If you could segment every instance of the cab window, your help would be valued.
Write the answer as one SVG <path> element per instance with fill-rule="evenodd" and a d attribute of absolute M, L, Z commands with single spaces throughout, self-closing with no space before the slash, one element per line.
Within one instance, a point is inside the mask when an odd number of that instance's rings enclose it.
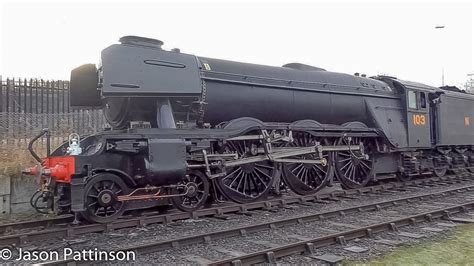
<path fill-rule="evenodd" d="M 421 92 L 419 93 L 420 97 L 420 107 L 423 109 L 427 108 L 426 107 L 426 97 L 424 92 Z"/>
<path fill-rule="evenodd" d="M 408 107 L 411 109 L 417 109 L 417 95 L 415 91 L 413 91 L 409 90 L 408 93 Z"/>

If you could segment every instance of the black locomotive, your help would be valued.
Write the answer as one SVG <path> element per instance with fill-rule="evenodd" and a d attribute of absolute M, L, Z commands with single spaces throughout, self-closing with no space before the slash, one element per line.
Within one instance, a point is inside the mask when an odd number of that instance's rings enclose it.
<path fill-rule="evenodd" d="M 40 164 L 26 172 L 40 176 L 41 189 L 32 201 L 44 200 L 58 212 L 74 212 L 93 222 L 108 222 L 120 216 L 125 210 L 171 204 L 182 211 L 193 211 L 211 201 L 227 199 L 240 203 L 247 203 L 266 197 L 270 192 L 278 194 L 283 185 L 298 194 L 314 194 L 336 178 L 344 188 L 358 188 L 381 178 L 396 177 L 404 180 L 423 174 L 445 175 L 447 171 L 460 169 L 474 171 L 474 95 L 436 88 L 387 76 L 368 77 L 330 72 L 320 68 L 296 63 L 273 67 L 200 57 L 182 53 L 176 49 L 170 51 L 162 50 L 162 41 L 126 35 L 120 42 L 102 51 L 100 66 L 84 65 L 71 71 L 71 105 L 102 108 L 111 129 L 80 139 L 77 135 L 43 159 L 37 158 Z"/>

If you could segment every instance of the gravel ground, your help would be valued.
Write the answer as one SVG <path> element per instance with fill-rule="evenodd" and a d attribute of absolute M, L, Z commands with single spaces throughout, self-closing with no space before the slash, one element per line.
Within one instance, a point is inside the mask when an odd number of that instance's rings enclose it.
<path fill-rule="evenodd" d="M 400 189 L 369 195 L 361 195 L 355 196 L 351 199 L 342 199 L 338 201 L 323 204 L 319 203 L 308 206 L 304 205 L 291 205 L 287 208 L 279 209 L 275 212 L 259 211 L 253 211 L 251 216 L 241 215 L 230 215 L 228 220 L 212 218 L 206 218 L 195 220 L 185 220 L 167 224 L 150 225 L 145 228 L 134 228 L 118 230 L 104 234 L 87 234 L 60 241 L 54 239 L 42 242 L 40 246 L 35 243 L 23 246 L 28 249 L 56 250 L 71 246 L 74 250 L 89 249 L 93 247 L 99 247 L 103 250 L 115 250 L 131 246 L 192 235 L 233 228 L 253 224 L 337 209 L 410 196 L 414 196 L 427 193 L 427 189 L 422 187 L 409 187 L 404 189 Z M 210 244 L 184 247 L 177 250 L 173 249 L 153 254 L 138 256 L 138 262 L 179 263 L 206 263 L 198 257 L 204 257 L 210 260 L 216 260 L 231 256 L 232 251 L 249 252 L 267 248 L 269 244 L 286 244 L 299 241 L 289 235 L 298 235 L 313 238 L 343 230 L 351 229 L 340 224 L 366 225 L 376 220 L 399 216 L 401 212 L 413 213 L 417 211 L 418 200 L 412 203 L 406 203 L 378 212 L 364 212 L 353 215 L 287 227 L 275 230 L 268 230 L 247 236 L 243 242 L 239 237 L 213 241 Z M 462 184 L 443 185 L 429 188 L 430 191 L 439 191 L 467 185 L 474 182 L 466 182 Z M 453 203 L 463 201 L 455 195 L 447 195 L 450 199 L 435 199 L 435 201 L 446 203 Z M 433 206 L 432 200 L 425 199 Z"/>
<path fill-rule="evenodd" d="M 219 252 L 219 249 L 229 251 L 245 253 L 249 253 L 272 247 L 272 245 L 282 245 L 300 241 L 292 237 L 294 234 L 308 238 L 315 238 L 330 234 L 327 230 L 320 229 L 328 229 L 337 232 L 350 230 L 354 228 L 375 223 L 389 220 L 385 214 L 385 210 L 381 210 L 379 219 L 374 219 L 371 212 L 365 212 L 359 213 L 345 217 L 341 217 L 326 219 L 319 221 L 283 227 L 273 230 L 268 230 L 264 231 L 244 237 L 236 237 L 214 241 L 208 244 L 196 245 L 177 250 L 168 250 L 151 254 L 141 255 L 138 261 L 143 262 L 162 261 L 190 263 L 212 261 L 233 257 L 229 252 Z M 424 208 L 418 208 L 418 206 L 400 205 L 389 209 L 393 211 L 406 214 L 415 214 L 428 209 Z M 418 226 L 425 227 L 427 223 L 423 223 L 411 228 L 401 228 L 400 232 L 419 233 Z M 371 245 L 368 244 L 364 247 L 369 248 L 369 257 L 379 253 L 375 253 L 371 255 L 371 251 L 378 251 L 371 246 L 380 245 L 372 241 Z M 403 237 L 399 236 L 395 233 L 390 233 L 392 240 L 405 241 Z M 422 232 L 426 238 L 436 234 L 432 232 Z M 340 248 L 342 251 L 342 256 L 352 252 Z M 453 199 L 447 198 L 445 202 L 451 202 Z M 194 258 L 189 258 L 188 254 L 193 254 Z M 283 263 L 288 263 L 292 262 L 284 259 Z M 317 252 L 328 252 L 322 249 Z M 304 263 L 307 258 L 298 263 Z M 359 240 L 369 242 L 369 240 Z M 459 194 L 457 197 L 462 198 Z"/>
<path fill-rule="evenodd" d="M 33 211 L 30 213 L 10 214 L 4 214 L 0 215 L 0 224 L 4 224 L 15 223 L 25 221 L 29 221 L 34 220 L 52 218 L 56 216 L 53 214 L 41 214 Z"/>
<path fill-rule="evenodd" d="M 335 245 L 317 249 L 314 255 L 306 255 L 302 254 L 285 257 L 278 261 L 279 264 L 300 264 L 309 263 L 318 265 L 325 262 L 315 258 L 322 255 L 329 254 L 343 257 L 345 263 L 367 263 L 371 261 L 375 258 L 386 254 L 401 246 L 408 247 L 413 247 L 428 242 L 439 241 L 445 239 L 453 234 L 455 227 L 447 227 L 439 225 L 440 222 L 445 223 L 449 223 L 456 226 L 460 224 L 444 221 L 435 221 L 433 222 L 427 222 L 419 223 L 414 226 L 407 226 L 399 228 L 399 232 L 385 232 L 375 235 L 374 238 L 365 238 L 349 241 L 344 245 Z M 353 246 L 364 247 L 366 251 L 358 253 L 345 250 L 345 248 Z M 399 235 L 400 232 L 405 232 L 422 235 L 422 238 L 412 238 Z M 399 242 L 395 245 L 390 245 L 381 243 L 376 241 L 383 241 L 388 240 Z M 427 226 L 429 228 L 437 228 L 443 230 L 440 232 L 426 231 Z M 466 217 L 463 215 L 458 215 L 455 217 Z M 473 218 L 471 216 L 466 218 Z"/>
<path fill-rule="evenodd" d="M 90 243 L 96 242 L 100 245 L 105 240 L 104 236 L 114 237 L 112 243 L 108 241 L 103 244 L 112 244 L 116 242 L 121 246 L 124 242 L 127 243 L 130 238 L 134 238 L 134 244 L 143 244 L 152 241 L 172 239 L 192 235 L 206 233 L 214 231 L 218 228 L 221 230 L 228 229 L 262 222 L 273 221 L 296 216 L 312 214 L 318 212 L 323 212 L 341 208 L 345 208 L 377 202 L 410 196 L 414 196 L 427 193 L 423 188 L 413 188 L 413 191 L 403 191 L 395 193 L 380 193 L 376 195 L 361 195 L 354 199 L 343 199 L 336 202 L 331 202 L 324 204 L 317 203 L 310 206 L 302 205 L 289 205 L 289 208 L 277 209 L 277 212 L 256 211 L 252 211 L 253 215 L 249 216 L 245 215 L 237 215 L 229 214 L 227 220 L 212 218 L 191 219 L 187 220 L 177 221 L 170 224 L 157 224 L 149 225 L 145 228 L 131 228 L 116 230 L 110 233 L 103 234 L 93 233 L 74 237 L 73 240 L 86 240 Z M 439 191 L 468 185 L 464 183 L 447 186 L 433 187 L 430 191 Z M 474 185 L 474 181 L 469 183 Z M 57 243 L 57 239 L 53 242 Z M 118 241 L 120 239 L 125 241 Z"/>

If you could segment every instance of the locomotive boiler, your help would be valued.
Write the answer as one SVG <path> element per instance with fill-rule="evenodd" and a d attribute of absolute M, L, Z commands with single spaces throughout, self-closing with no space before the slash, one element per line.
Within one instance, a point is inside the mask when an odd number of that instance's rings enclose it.
<path fill-rule="evenodd" d="M 474 114 L 474 96 L 384 76 L 368 77 L 331 72 L 317 67 L 296 63 L 275 67 L 235 62 L 185 54 L 176 49 L 169 51 L 162 49 L 163 41 L 140 37 L 127 36 L 102 51 L 100 65 L 87 64 L 72 70 L 70 86 L 71 107 L 101 108 L 111 129 L 83 138 L 76 136 L 43 159 L 36 157 L 40 164 L 26 172 L 40 177 L 41 189 L 32 202 L 45 201 L 59 212 L 74 212 L 93 222 L 107 222 L 117 218 L 126 210 L 147 207 L 154 204 L 172 204 L 182 211 L 191 211 L 223 198 L 243 204 L 264 198 L 270 193 L 277 195 L 283 185 L 298 194 L 312 194 L 323 188 L 336 177 L 344 188 L 356 188 L 381 178 L 395 176 L 403 180 L 427 173 L 442 175 L 453 169 L 473 170 L 474 162 L 473 148 L 474 140 L 472 121 Z M 454 134 L 447 126 L 458 128 Z"/>
<path fill-rule="evenodd" d="M 176 122 L 206 123 L 212 126 L 241 117 L 253 117 L 262 121 L 283 122 L 291 122 L 303 119 L 311 119 L 319 122 L 340 124 L 350 121 L 358 121 L 369 123 L 363 98 L 351 96 L 351 91 L 358 90 L 365 92 L 378 91 L 382 92 L 391 90 L 386 84 L 377 80 L 326 71 L 320 68 L 294 63 L 279 67 L 274 67 L 228 61 L 194 56 L 174 51 L 166 51 L 161 48 L 162 41 L 128 36 L 121 38 L 121 44 L 111 46 L 102 51 L 101 64 L 98 71 L 94 65 L 87 65 L 74 70 L 72 74 L 71 85 L 73 93 L 71 99 L 71 106 L 105 107 L 104 112 L 108 122 L 115 129 L 129 128 L 131 122 L 144 122 L 155 128 L 174 128 Z M 87 85 L 84 80 L 91 81 Z M 100 91 L 96 90 L 99 83 Z"/>

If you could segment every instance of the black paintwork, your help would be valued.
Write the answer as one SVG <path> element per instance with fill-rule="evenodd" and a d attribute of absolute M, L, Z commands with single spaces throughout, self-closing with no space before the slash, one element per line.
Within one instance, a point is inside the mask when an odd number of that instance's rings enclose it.
<path fill-rule="evenodd" d="M 433 169 L 433 157 L 443 166 L 448 159 L 445 155 L 453 148 L 474 149 L 474 96 L 450 90 L 445 90 L 414 82 L 404 81 L 393 77 L 381 76 L 370 78 L 327 71 L 320 68 L 294 63 L 279 67 L 274 67 L 201 57 L 162 49 L 160 41 L 134 37 L 122 39 L 122 44 L 115 44 L 102 51 L 101 64 L 96 71 L 94 66 L 88 65 L 75 69 L 71 77 L 71 95 L 78 96 L 70 103 L 77 106 L 102 106 L 107 120 L 115 130 L 102 132 L 84 139 L 82 143 L 84 153 L 77 157 L 76 178 L 88 177 L 91 171 L 112 171 L 123 178 L 131 187 L 170 184 L 180 181 L 186 169 L 187 156 L 193 151 L 203 149 L 212 149 L 216 143 L 233 136 L 241 136 L 253 128 L 249 127 L 226 129 L 218 128 L 229 121 L 243 117 L 250 117 L 266 122 L 260 126 L 269 130 L 273 129 L 292 128 L 289 123 L 300 120 L 313 120 L 322 124 L 318 130 L 318 136 L 336 139 L 348 133 L 357 136 L 378 138 L 374 173 L 400 173 L 406 175 L 417 174 L 427 169 Z M 160 128 L 158 121 L 181 121 L 183 129 Z M 130 121 L 146 121 L 153 128 L 120 130 L 130 126 Z M 161 103 L 170 103 L 172 118 L 156 110 L 168 106 Z M 81 199 L 74 193 L 80 193 L 83 183 L 77 181 L 77 189 L 71 189 L 75 200 Z M 416 95 L 416 108 L 409 100 L 409 95 Z M 53 155 L 63 155 L 65 146 L 56 151 Z M 75 210 L 80 210 L 82 202 L 74 202 Z M 436 148 L 444 149 L 444 156 L 437 153 Z M 464 156 L 455 154 L 462 164 Z"/>
<path fill-rule="evenodd" d="M 171 99 L 176 121 L 184 121 L 186 126 L 207 123 L 212 126 L 241 117 L 253 117 L 266 122 L 291 122 L 308 118 L 322 123 L 339 125 L 351 121 L 358 121 L 382 131 L 390 145 L 396 149 L 419 148 L 429 148 L 433 145 L 473 145 L 473 123 L 465 125 L 465 116 L 474 119 L 473 95 L 440 89 L 414 82 L 405 81 L 390 77 L 369 78 L 327 71 L 323 69 L 296 63 L 287 64 L 283 67 L 275 67 L 200 57 L 173 51 L 162 50 L 162 41 L 132 36 L 121 38 L 122 44 L 115 44 L 103 50 L 98 72 L 99 84 L 105 116 L 114 128 L 124 128 L 129 126 L 129 121 L 148 121 L 152 127 L 158 127 L 156 97 L 167 97 Z M 71 89 L 81 106 L 86 102 L 77 91 L 86 92 L 90 105 L 98 106 L 98 92 L 91 83 L 94 79 L 84 74 L 94 71 L 89 64 L 73 71 L 71 81 L 74 85 Z M 406 99 L 408 89 L 425 95 L 427 103 L 425 108 L 413 109 L 408 108 Z M 413 119 L 414 115 L 425 115 L 424 126 L 415 125 Z M 430 99 L 439 97 L 440 101 L 436 104 L 431 104 Z M 76 85 L 79 78 L 83 86 Z M 203 103 L 201 114 L 199 103 Z"/>

